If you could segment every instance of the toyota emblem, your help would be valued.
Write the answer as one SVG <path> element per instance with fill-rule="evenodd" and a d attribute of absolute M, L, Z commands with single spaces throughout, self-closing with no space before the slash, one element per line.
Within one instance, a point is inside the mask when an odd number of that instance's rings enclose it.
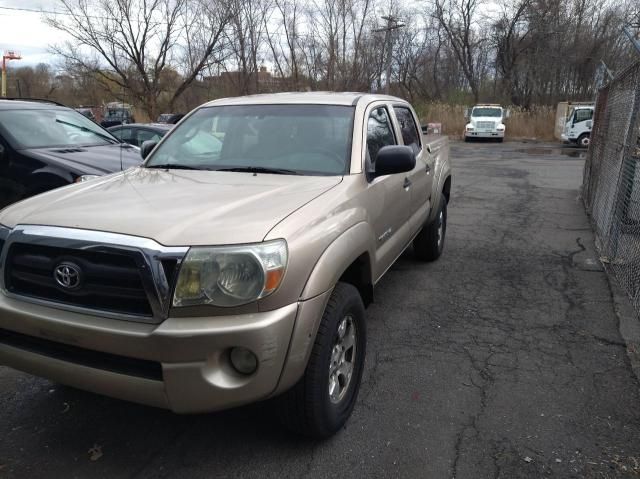
<path fill-rule="evenodd" d="M 58 285 L 68 290 L 72 290 L 78 288 L 81 283 L 81 272 L 80 267 L 72 263 L 64 262 L 55 267 L 53 276 Z"/>

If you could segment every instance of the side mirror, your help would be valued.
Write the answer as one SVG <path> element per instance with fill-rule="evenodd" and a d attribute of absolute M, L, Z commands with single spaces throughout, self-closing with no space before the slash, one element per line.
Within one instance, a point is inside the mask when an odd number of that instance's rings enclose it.
<path fill-rule="evenodd" d="M 412 148 L 408 146 L 393 145 L 381 148 L 378 153 L 375 162 L 375 170 L 374 175 L 375 177 L 406 172 L 413 170 L 416 164 L 415 154 Z"/>
<path fill-rule="evenodd" d="M 505 119 L 506 119 L 510 118 L 511 114 L 510 110 L 506 109 L 508 110 L 505 110 Z"/>
<path fill-rule="evenodd" d="M 465 119 L 469 119 L 470 117 L 470 109 L 468 108 L 467 107 L 464 111 L 464 117 Z"/>
<path fill-rule="evenodd" d="M 149 154 L 154 148 L 157 144 L 159 142 L 152 140 L 148 140 L 143 142 L 140 148 L 140 154 L 143 160 L 146 159 Z"/>

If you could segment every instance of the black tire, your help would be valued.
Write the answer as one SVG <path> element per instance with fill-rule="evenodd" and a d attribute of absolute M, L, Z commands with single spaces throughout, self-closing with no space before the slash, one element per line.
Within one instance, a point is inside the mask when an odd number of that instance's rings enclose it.
<path fill-rule="evenodd" d="M 447 209 L 447 202 L 445 196 L 441 193 L 439 210 L 434 220 L 429 224 L 423 227 L 422 231 L 417 235 L 413 242 L 414 251 L 417 258 L 423 261 L 433 261 L 439 258 L 443 252 L 446 233 Z M 441 236 L 440 233 L 440 227 L 442 223 Z"/>
<path fill-rule="evenodd" d="M 466 136 L 464 137 L 464 141 L 468 143 L 469 142 L 471 141 L 471 138 Z"/>
<path fill-rule="evenodd" d="M 505 138 L 499 137 L 498 136 L 497 141 L 498 143 L 502 143 L 504 139 Z"/>
<path fill-rule="evenodd" d="M 351 414 L 357 399 L 366 353 L 366 331 L 363 302 L 357 289 L 350 284 L 339 282 L 334 289 L 325 309 L 305 372 L 299 382 L 276 400 L 279 417 L 284 426 L 296 433 L 318 439 L 330 437 L 343 427 Z M 353 320 L 351 324 L 355 326 L 355 351 L 351 350 L 353 365 L 353 370 L 343 394 L 334 402 L 330 399 L 329 386 L 329 371 L 332 358 L 332 352 L 338 339 L 338 329 L 342 321 L 350 316 Z"/>
<path fill-rule="evenodd" d="M 588 133 L 583 133 L 583 134 L 579 136 L 576 142 L 578 146 L 584 148 L 588 148 L 590 144 L 590 134 Z"/>

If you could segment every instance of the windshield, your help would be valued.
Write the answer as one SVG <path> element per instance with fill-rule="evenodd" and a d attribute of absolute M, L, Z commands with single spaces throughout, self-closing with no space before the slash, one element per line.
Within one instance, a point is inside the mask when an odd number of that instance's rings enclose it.
<path fill-rule="evenodd" d="M 0 126 L 5 134 L 16 149 L 56 147 L 75 147 L 105 145 L 119 142 L 111 134 L 81 114 L 71 109 L 27 109 L 25 110 L 8 110 L 0 111 Z"/>
<path fill-rule="evenodd" d="M 147 167 L 171 167 L 192 169 L 258 171 L 277 170 L 281 173 L 317 175 L 343 175 L 349 165 L 354 108 L 350 106 L 318 105 L 238 105 L 202 108 L 193 114 L 167 137 L 146 163 Z"/>
<path fill-rule="evenodd" d="M 495 117 L 499 118 L 502 117 L 502 109 L 500 108 L 477 107 L 473 109 L 471 117 Z"/>

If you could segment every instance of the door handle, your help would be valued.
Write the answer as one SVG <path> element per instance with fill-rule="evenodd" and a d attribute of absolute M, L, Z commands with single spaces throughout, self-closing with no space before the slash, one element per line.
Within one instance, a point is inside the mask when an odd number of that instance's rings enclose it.
<path fill-rule="evenodd" d="M 403 188 L 407 189 L 410 188 L 411 184 L 412 184 L 411 180 L 407 177 L 405 177 L 403 185 Z"/>

